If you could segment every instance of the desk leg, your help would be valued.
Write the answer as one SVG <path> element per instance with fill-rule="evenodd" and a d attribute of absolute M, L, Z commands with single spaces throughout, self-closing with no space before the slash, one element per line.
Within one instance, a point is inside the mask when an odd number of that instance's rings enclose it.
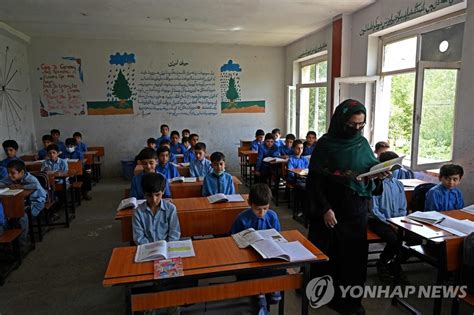
<path fill-rule="evenodd" d="M 126 286 L 125 289 L 125 302 L 126 312 L 125 312 L 127 315 L 132 314 L 131 307 L 131 288 L 130 286 Z"/>
<path fill-rule="evenodd" d="M 438 266 L 437 264 L 438 271 L 437 276 L 437 280 L 436 284 L 439 285 L 443 285 L 446 278 L 447 262 L 447 258 L 445 253 L 447 253 L 446 242 L 444 242 L 437 248 L 438 252 Z M 436 315 L 440 315 L 441 311 L 442 302 L 443 298 L 438 298 L 434 300 L 434 305 L 433 314 Z"/>
<path fill-rule="evenodd" d="M 65 209 L 65 217 L 66 227 L 69 228 L 69 219 L 68 206 L 67 181 L 67 177 L 64 177 L 63 180 L 64 197 Z"/>
<path fill-rule="evenodd" d="M 279 315 L 283 315 L 284 313 L 285 291 L 281 291 L 280 293 L 281 295 L 281 299 L 279 303 Z"/>
<path fill-rule="evenodd" d="M 310 264 L 305 264 L 303 267 L 303 278 L 301 290 L 302 296 L 301 314 L 303 315 L 307 315 L 308 313 L 308 308 L 309 302 L 308 298 L 306 294 L 306 287 L 310 280 Z"/>

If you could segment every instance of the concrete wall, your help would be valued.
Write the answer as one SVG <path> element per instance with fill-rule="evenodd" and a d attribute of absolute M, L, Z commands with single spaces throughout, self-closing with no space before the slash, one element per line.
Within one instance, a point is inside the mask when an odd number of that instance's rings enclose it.
<path fill-rule="evenodd" d="M 2 85 L 8 73 L 6 89 L 7 97 L 4 93 L 0 98 L 0 142 L 9 139 L 16 140 L 19 144 L 19 155 L 30 152 L 35 146 L 35 131 L 33 119 L 33 112 L 31 104 L 30 75 L 30 69 L 28 65 L 27 46 L 26 42 L 0 27 L 0 59 L 1 79 Z M 0 152 L 1 160 L 5 157 L 3 149 Z M 6 51 L 8 46 L 8 52 Z"/>
<path fill-rule="evenodd" d="M 132 160 L 139 150 L 145 146 L 147 137 L 159 137 L 159 126 L 163 123 L 170 125 L 170 130 L 187 128 L 200 135 L 200 140 L 207 144 L 209 153 L 220 149 L 226 156 L 229 170 L 238 170 L 237 147 L 240 139 L 253 139 L 256 128 L 262 128 L 268 131 L 276 127 L 283 128 L 284 120 L 284 70 L 283 48 L 241 46 L 235 45 L 185 44 L 136 41 L 96 40 L 78 40 L 47 38 L 33 38 L 29 52 L 32 74 L 32 85 L 33 105 L 38 137 L 53 128 L 61 129 L 63 139 L 77 131 L 83 132 L 85 143 L 92 145 L 105 145 L 106 152 L 105 175 L 118 175 L 120 171 L 120 160 Z M 136 56 L 136 70 L 153 69 L 166 69 L 169 62 L 178 58 L 187 61 L 194 70 L 213 70 L 219 79 L 219 68 L 230 59 L 239 64 L 242 70 L 240 74 L 240 84 L 242 91 L 242 100 L 266 100 L 266 112 L 257 114 L 219 114 L 212 116 L 172 116 L 151 111 L 146 117 L 140 114 L 130 115 L 96 116 L 76 116 L 70 115 L 46 117 L 40 117 L 38 97 L 41 86 L 37 69 L 42 63 L 60 59 L 61 55 L 81 57 L 84 76 L 84 83 L 82 95 L 83 100 L 106 100 L 106 83 L 110 56 L 116 52 L 133 52 Z M 220 109 L 220 95 L 218 101 Z"/>

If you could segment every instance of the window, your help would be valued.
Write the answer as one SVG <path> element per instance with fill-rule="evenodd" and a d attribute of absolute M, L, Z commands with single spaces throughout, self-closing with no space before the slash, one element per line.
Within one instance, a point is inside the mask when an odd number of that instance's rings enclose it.
<path fill-rule="evenodd" d="M 296 99 L 296 121 L 295 130 L 297 137 L 304 138 L 309 130 L 316 131 L 318 136 L 324 134 L 327 130 L 328 111 L 327 78 L 328 74 L 326 56 L 300 63 L 300 84 L 297 84 L 295 93 Z M 290 131 L 291 130 L 291 114 L 290 116 Z M 290 107 L 290 115 L 291 113 L 291 105 Z"/>

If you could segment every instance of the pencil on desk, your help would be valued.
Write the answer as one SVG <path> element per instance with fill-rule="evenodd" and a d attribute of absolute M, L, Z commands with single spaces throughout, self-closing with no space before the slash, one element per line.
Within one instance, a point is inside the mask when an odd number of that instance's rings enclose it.
<path fill-rule="evenodd" d="M 423 226 L 422 224 L 414 222 L 403 220 L 401 220 L 401 222 L 414 225 L 419 226 Z"/>

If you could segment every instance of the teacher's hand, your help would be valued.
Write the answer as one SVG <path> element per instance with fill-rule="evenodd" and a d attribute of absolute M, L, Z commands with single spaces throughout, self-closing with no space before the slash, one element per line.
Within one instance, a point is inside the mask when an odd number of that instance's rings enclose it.
<path fill-rule="evenodd" d="M 329 209 L 323 216 L 324 221 L 326 226 L 329 228 L 334 228 L 334 227 L 337 223 L 337 222 L 334 211 L 331 209 Z"/>

